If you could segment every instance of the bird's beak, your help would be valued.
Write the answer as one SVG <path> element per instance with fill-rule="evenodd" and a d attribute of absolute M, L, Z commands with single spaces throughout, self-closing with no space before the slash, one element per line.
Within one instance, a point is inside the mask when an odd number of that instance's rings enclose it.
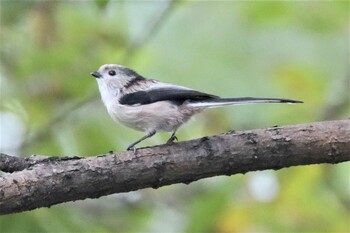
<path fill-rule="evenodd" d="M 93 71 L 95 72 L 89 73 L 96 78 L 100 78 L 103 76 L 97 71 Z"/>

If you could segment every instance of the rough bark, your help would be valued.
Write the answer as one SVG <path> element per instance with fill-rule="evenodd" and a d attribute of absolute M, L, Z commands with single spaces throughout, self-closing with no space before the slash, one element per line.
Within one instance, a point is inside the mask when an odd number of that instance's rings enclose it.
<path fill-rule="evenodd" d="M 35 159 L 31 157 L 22 159 L 0 154 L 0 169 L 5 172 L 0 178 L 0 214 L 14 213 L 52 205 L 64 202 L 89 198 L 97 198 L 104 195 L 130 191 L 150 187 L 157 188 L 161 186 L 178 183 L 189 183 L 202 178 L 220 175 L 229 175 L 251 171 L 270 169 L 279 169 L 291 166 L 326 163 L 338 163 L 350 160 L 350 120 L 340 120 L 282 127 L 277 127 L 239 132 L 231 132 L 189 141 L 140 149 L 136 153 L 130 152 L 113 153 L 86 158 L 78 157 L 40 157 Z"/>

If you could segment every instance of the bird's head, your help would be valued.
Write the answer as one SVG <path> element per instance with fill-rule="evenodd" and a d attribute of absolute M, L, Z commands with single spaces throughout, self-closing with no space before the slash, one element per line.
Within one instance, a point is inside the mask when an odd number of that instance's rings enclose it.
<path fill-rule="evenodd" d="M 118 88 L 121 88 L 126 85 L 132 80 L 141 77 L 135 71 L 129 68 L 116 64 L 103 64 L 98 70 L 91 73 L 92 76 L 95 77 L 99 85 L 103 85 L 107 83 L 113 83 L 113 87 L 114 86 Z"/>
<path fill-rule="evenodd" d="M 126 75 L 126 70 L 129 70 L 129 68 L 124 67 L 120 65 L 114 64 L 103 64 L 98 70 L 91 73 L 91 75 L 97 79 L 105 79 L 103 80 L 112 79 L 117 79 L 122 77 Z"/>

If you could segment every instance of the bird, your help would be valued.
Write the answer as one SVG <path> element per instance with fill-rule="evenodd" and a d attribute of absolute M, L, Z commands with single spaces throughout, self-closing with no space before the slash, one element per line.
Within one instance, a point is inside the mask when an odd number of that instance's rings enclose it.
<path fill-rule="evenodd" d="M 192 116 L 201 112 L 205 109 L 230 105 L 258 103 L 303 103 L 302 101 L 282 98 L 258 98 L 252 97 L 222 98 L 218 96 L 195 90 L 190 88 L 169 83 L 165 83 L 142 76 L 132 69 L 118 64 L 103 64 L 97 71 L 91 72 L 91 75 L 96 78 L 101 98 L 110 116 L 114 121 L 119 122 L 126 126 L 146 133 L 144 136 L 129 145 L 126 149 L 136 151 L 136 145 L 144 140 L 153 136 L 158 132 L 173 132 L 166 143 L 172 143 L 177 140 L 176 133 L 180 126 L 189 120 Z"/>

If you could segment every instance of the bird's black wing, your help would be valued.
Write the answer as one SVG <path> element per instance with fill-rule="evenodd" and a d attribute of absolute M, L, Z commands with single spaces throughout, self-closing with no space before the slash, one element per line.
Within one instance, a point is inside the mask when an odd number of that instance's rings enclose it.
<path fill-rule="evenodd" d="M 139 91 L 127 94 L 120 98 L 119 103 L 124 105 L 128 105 L 141 104 L 141 105 L 153 103 L 159 101 L 173 101 L 178 103 L 182 103 L 187 100 L 201 100 L 216 99 L 220 97 L 212 95 L 193 90 L 189 89 L 162 88 L 158 89 L 151 89 L 144 91 Z"/>

